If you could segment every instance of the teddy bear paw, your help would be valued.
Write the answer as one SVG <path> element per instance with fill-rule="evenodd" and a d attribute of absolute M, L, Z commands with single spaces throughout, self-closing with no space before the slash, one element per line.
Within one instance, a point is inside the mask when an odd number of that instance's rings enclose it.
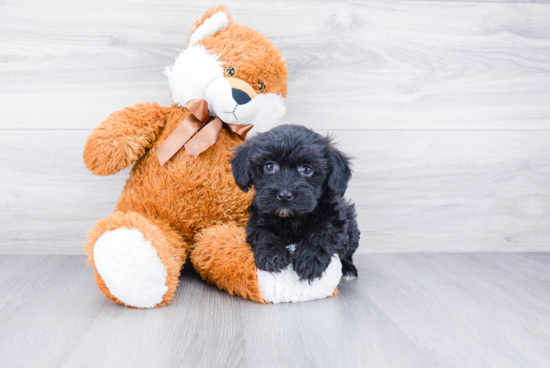
<path fill-rule="evenodd" d="M 93 252 L 94 263 L 97 270 L 111 294 L 126 305 L 139 308 L 151 308 L 161 303 L 169 288 L 166 284 L 167 275 L 166 268 L 159 257 L 156 249 L 149 240 L 145 239 L 142 233 L 136 229 L 119 228 L 105 233 L 97 240 Z"/>
<path fill-rule="evenodd" d="M 257 269 L 258 284 L 262 298 L 267 302 L 273 303 L 292 302 L 299 302 L 327 298 L 334 294 L 337 286 L 342 276 L 342 264 L 337 254 L 331 258 L 330 263 L 321 277 L 310 282 L 301 280 L 299 275 L 295 271 L 291 263 L 282 271 L 275 273 L 264 271 Z M 294 253 L 294 245 L 289 245 L 289 250 Z"/>

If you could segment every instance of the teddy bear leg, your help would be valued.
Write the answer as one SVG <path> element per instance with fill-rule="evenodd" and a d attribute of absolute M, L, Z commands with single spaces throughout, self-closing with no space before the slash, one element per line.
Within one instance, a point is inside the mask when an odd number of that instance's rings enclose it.
<path fill-rule="evenodd" d="M 234 223 L 229 223 L 204 229 L 194 237 L 195 243 L 190 258 L 195 269 L 203 279 L 232 295 L 236 295 L 262 303 L 267 303 L 262 297 L 258 285 L 254 255 L 245 239 L 246 235 L 243 228 Z"/>
<path fill-rule="evenodd" d="M 150 219 L 134 212 L 125 213 L 118 210 L 107 218 L 99 220 L 88 234 L 88 242 L 83 245 L 88 256 L 88 262 L 95 272 L 95 280 L 99 288 L 109 299 L 130 307 L 141 308 L 150 308 L 163 306 L 173 298 L 179 282 L 180 271 L 186 259 L 188 248 L 184 240 L 167 224 L 157 219 Z"/>
<path fill-rule="evenodd" d="M 337 295 L 337 286 L 342 276 L 342 266 L 338 255 L 334 255 L 331 262 L 322 277 L 311 282 L 301 281 L 290 264 L 285 270 L 274 273 L 258 270 L 255 264 L 254 255 L 250 247 L 246 242 L 245 229 L 233 223 L 206 228 L 195 236 L 195 244 L 190 257 L 195 269 L 203 279 L 232 294 L 236 294 L 248 299 L 263 303 L 298 302 L 325 298 Z"/>

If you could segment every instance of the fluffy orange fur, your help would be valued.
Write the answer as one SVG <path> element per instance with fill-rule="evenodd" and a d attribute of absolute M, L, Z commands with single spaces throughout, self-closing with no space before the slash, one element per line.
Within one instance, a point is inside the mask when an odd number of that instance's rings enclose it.
<path fill-rule="evenodd" d="M 97 222 L 89 234 L 85 248 L 90 263 L 96 273 L 96 282 L 101 290 L 108 298 L 120 303 L 108 290 L 93 264 L 93 245 L 104 232 L 122 227 L 139 229 L 154 246 L 167 269 L 169 290 L 160 307 L 172 298 L 177 287 L 179 274 L 188 253 L 192 251 L 196 241 L 201 249 L 193 258 L 202 277 L 229 292 L 262 302 L 255 280 L 255 268 L 253 254 L 245 241 L 242 230 L 248 218 L 247 209 L 252 198 L 252 192 L 244 193 L 235 185 L 229 160 L 235 146 L 241 142 L 239 136 L 223 129 L 218 141 L 195 159 L 185 153 L 184 147 L 163 166 L 159 165 L 155 152 L 183 120 L 190 114 L 187 109 L 178 105 L 164 107 L 154 103 L 142 103 L 113 113 L 93 131 L 86 143 L 83 156 L 86 167 L 96 175 L 111 175 L 134 164 L 113 215 Z M 209 52 L 218 54 L 223 61 L 237 70 L 237 77 L 246 81 L 256 88 L 260 80 L 266 86 L 265 91 L 285 96 L 287 88 L 287 72 L 281 53 L 267 38 L 250 28 L 231 22 L 227 28 L 200 41 Z M 223 6 L 208 10 L 195 26 L 197 27 L 212 14 L 220 10 L 227 12 Z M 258 49 L 266 51 L 267 57 L 258 58 Z"/>
<path fill-rule="evenodd" d="M 260 294 L 257 278 L 254 256 L 249 246 L 246 242 L 246 236 L 244 228 L 234 223 L 212 227 L 204 230 L 196 236 L 196 241 L 194 249 L 191 255 L 191 260 L 195 269 L 203 279 L 234 295 L 238 295 L 258 302 L 265 303 Z"/>
<path fill-rule="evenodd" d="M 173 106 L 167 110 L 165 129 L 153 143 L 148 153 L 136 162 L 115 209 L 124 212 L 137 212 L 149 218 L 160 218 L 180 234 L 190 244 L 194 243 L 193 236 L 201 229 L 230 221 L 245 225 L 248 217 L 247 210 L 252 194 L 243 192 L 236 186 L 231 170 L 229 159 L 235 146 L 242 141 L 236 134 L 223 129 L 220 134 L 219 141 L 204 152 L 196 159 L 186 154 L 183 148 L 163 166 L 159 165 L 155 152 L 178 125 L 190 113 L 187 109 L 177 106 Z"/>
<path fill-rule="evenodd" d="M 84 162 L 88 169 L 96 175 L 107 176 L 118 172 L 128 167 L 144 155 L 146 149 L 150 148 L 157 137 L 158 132 L 165 126 L 168 109 L 156 103 L 142 103 L 113 113 L 91 133 L 87 140 L 83 156 Z"/>
<path fill-rule="evenodd" d="M 164 108 L 154 104 L 140 104 L 133 107 L 128 107 L 113 114 L 97 128 L 89 137 L 84 150 L 84 163 L 96 175 L 108 175 L 126 168 L 148 148 L 148 153 L 137 160 L 116 207 L 118 211 L 139 213 L 148 218 L 163 220 L 180 234 L 188 242 L 193 243 L 193 235 L 203 228 L 229 221 L 235 221 L 243 226 L 246 222 L 251 193 L 244 193 L 235 185 L 229 162 L 232 150 L 241 141 L 238 135 L 222 129 L 219 141 L 203 153 L 196 159 L 186 154 L 183 149 L 162 167 L 158 163 L 155 153 L 170 134 L 189 113 L 188 109 L 175 105 L 169 108 Z M 157 138 L 157 133 L 151 131 L 153 124 L 166 127 Z"/>

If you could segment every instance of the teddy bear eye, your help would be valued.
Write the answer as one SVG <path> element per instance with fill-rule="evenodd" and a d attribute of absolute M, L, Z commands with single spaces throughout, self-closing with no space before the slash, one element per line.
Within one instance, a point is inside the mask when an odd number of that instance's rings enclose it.
<path fill-rule="evenodd" d="M 261 92 L 265 89 L 265 85 L 260 81 L 258 83 L 258 88 L 259 92 Z"/>
<path fill-rule="evenodd" d="M 232 67 L 227 67 L 224 72 L 225 76 L 230 77 L 231 77 L 235 76 L 236 72 L 236 70 Z"/>
<path fill-rule="evenodd" d="M 264 172 L 268 174 L 274 174 L 278 172 L 279 170 L 279 165 L 276 163 L 271 161 L 264 164 Z"/>
<path fill-rule="evenodd" d="M 302 165 L 298 167 L 298 171 L 304 176 L 309 177 L 313 174 L 314 170 L 313 169 L 310 165 Z"/>

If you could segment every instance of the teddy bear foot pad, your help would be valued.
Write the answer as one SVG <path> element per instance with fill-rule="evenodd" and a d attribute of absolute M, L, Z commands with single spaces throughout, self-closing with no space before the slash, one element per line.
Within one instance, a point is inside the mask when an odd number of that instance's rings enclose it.
<path fill-rule="evenodd" d="M 136 229 L 120 228 L 103 234 L 96 242 L 93 253 L 95 265 L 99 274 L 112 295 L 128 306 L 140 308 L 151 308 L 161 303 L 169 288 L 166 284 L 167 272 L 156 250 L 149 240 L 145 239 L 142 233 Z"/>
<path fill-rule="evenodd" d="M 338 255 L 334 255 L 328 267 L 325 271 L 321 279 L 316 279 L 310 283 L 306 281 L 301 281 L 296 273 L 291 264 L 285 269 L 279 272 L 275 273 L 259 270 L 257 272 L 258 284 L 262 298 L 267 302 L 273 303 L 298 302 L 327 298 L 334 294 L 337 286 L 342 276 L 342 266 Z"/>

